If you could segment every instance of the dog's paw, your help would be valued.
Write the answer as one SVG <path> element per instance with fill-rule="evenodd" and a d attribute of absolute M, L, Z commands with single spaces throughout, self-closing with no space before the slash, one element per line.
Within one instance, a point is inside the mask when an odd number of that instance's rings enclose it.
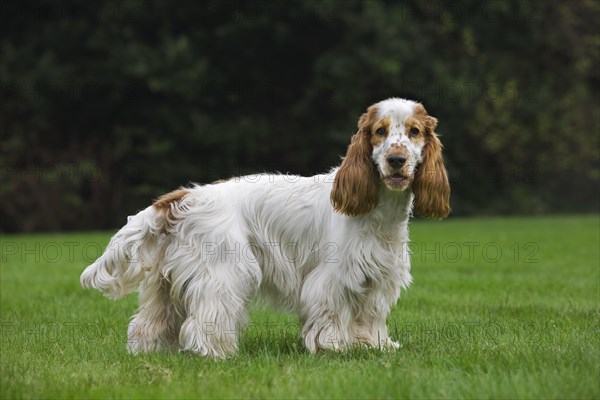
<path fill-rule="evenodd" d="M 389 338 L 380 341 L 379 344 L 379 348 L 383 351 L 393 352 L 401 348 L 403 346 L 398 342 L 394 341 Z"/>
<path fill-rule="evenodd" d="M 309 329 L 308 329 L 303 333 L 305 345 L 310 352 L 316 352 L 322 350 L 340 351 L 344 350 L 347 346 L 343 339 L 343 337 L 341 333 L 333 323 L 327 323 L 319 325 L 315 324 Z"/>

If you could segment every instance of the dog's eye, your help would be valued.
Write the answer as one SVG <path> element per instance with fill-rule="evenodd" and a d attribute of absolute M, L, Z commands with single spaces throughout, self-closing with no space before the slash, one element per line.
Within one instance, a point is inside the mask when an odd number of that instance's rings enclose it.
<path fill-rule="evenodd" d="M 420 130 L 418 128 L 414 127 L 413 127 L 409 130 L 409 134 L 411 137 L 415 137 L 419 135 L 420 134 Z"/>
<path fill-rule="evenodd" d="M 376 135 L 383 136 L 387 134 L 386 129 L 382 127 L 383 128 L 379 128 L 375 131 Z"/>

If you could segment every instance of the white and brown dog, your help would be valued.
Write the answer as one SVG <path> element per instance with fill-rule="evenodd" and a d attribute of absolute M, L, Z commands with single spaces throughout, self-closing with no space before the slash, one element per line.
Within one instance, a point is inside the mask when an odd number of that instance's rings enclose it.
<path fill-rule="evenodd" d="M 224 357 L 237 351 L 239 330 L 246 321 L 248 301 L 258 292 L 274 302 L 298 313 L 302 324 L 302 336 L 307 349 L 345 349 L 358 345 L 392 349 L 400 346 L 388 337 L 386 317 L 399 297 L 400 291 L 411 283 L 408 243 L 408 221 L 412 211 L 426 217 L 443 218 L 448 216 L 450 188 L 442 157 L 442 146 L 434 130 L 438 122 L 417 102 L 391 97 L 372 106 L 359 119 L 358 128 L 340 167 L 326 174 L 309 177 L 264 174 L 235 178 L 215 184 L 179 189 L 160 198 L 152 205 L 129 218 L 127 223 L 111 240 L 105 253 L 81 274 L 81 285 L 101 290 L 109 297 L 117 299 L 138 288 L 140 308 L 129 326 L 128 349 L 133 353 L 146 352 L 162 348 L 177 348 L 210 357 Z"/>

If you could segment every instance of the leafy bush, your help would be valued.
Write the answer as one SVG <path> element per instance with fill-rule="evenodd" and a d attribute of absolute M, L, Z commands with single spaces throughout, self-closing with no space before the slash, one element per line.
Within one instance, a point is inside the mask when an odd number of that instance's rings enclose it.
<path fill-rule="evenodd" d="M 361 113 L 370 104 L 390 95 L 418 99 L 438 120 L 453 181 L 454 214 L 531 213 L 598 211 L 600 110 L 598 96 L 600 35 L 595 27 L 600 15 L 600 4 L 594 0 L 453 2 L 424 0 L 406 2 L 374 1 L 321 2 L 311 0 L 294 2 L 70 2 L 1 2 L 0 9 L 1 152 L 0 229 L 6 231 L 111 228 L 122 224 L 125 216 L 147 205 L 152 198 L 189 181 L 202 182 L 266 169 L 313 175 L 339 162 Z"/>

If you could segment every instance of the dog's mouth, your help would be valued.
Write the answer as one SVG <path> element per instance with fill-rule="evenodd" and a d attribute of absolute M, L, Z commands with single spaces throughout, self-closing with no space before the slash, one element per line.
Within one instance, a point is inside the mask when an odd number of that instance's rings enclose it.
<path fill-rule="evenodd" d="M 388 187 L 395 189 L 404 189 L 407 187 L 411 180 L 411 178 L 398 173 L 394 173 L 385 177 L 384 180 Z"/>

